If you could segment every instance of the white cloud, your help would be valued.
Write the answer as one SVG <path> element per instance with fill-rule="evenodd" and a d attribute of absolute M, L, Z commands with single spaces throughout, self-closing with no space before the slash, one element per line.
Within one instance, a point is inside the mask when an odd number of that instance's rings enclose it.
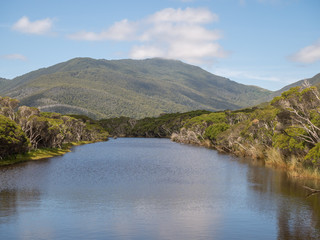
<path fill-rule="evenodd" d="M 296 62 L 307 63 L 312 63 L 320 60 L 320 38 L 318 41 L 311 45 L 303 48 L 299 51 L 293 55 L 289 57 L 289 59 Z"/>
<path fill-rule="evenodd" d="M 52 19 L 48 18 L 31 22 L 28 17 L 25 16 L 20 19 L 13 25 L 12 29 L 19 32 L 30 34 L 42 35 L 50 33 L 53 23 Z"/>
<path fill-rule="evenodd" d="M 26 61 L 27 59 L 24 55 L 18 54 L 7 54 L 9 55 L 5 55 L 1 56 L 2 58 L 12 60 L 19 60 Z"/>
<path fill-rule="evenodd" d="M 136 29 L 136 24 L 130 22 L 126 19 L 123 20 L 115 23 L 108 29 L 99 33 L 90 32 L 82 31 L 74 34 L 68 35 L 68 38 L 75 40 L 97 41 L 110 40 L 114 40 L 118 41 L 129 40 L 133 38 L 134 38 Z"/>
<path fill-rule="evenodd" d="M 186 8 L 185 10 L 181 9 L 166 8 L 156 13 L 149 17 L 149 21 L 150 20 L 156 23 L 164 22 L 168 22 L 193 23 L 193 24 L 198 23 L 208 23 L 214 21 L 218 21 L 218 15 L 215 14 L 204 8 Z"/>
<path fill-rule="evenodd" d="M 221 58 L 227 56 L 227 54 L 217 41 L 222 38 L 221 32 L 217 30 L 208 28 L 208 24 L 218 21 L 218 16 L 207 9 L 203 8 L 192 8 L 180 9 L 166 8 L 138 21 L 130 21 L 126 19 L 115 23 L 108 29 L 98 33 L 85 31 L 77 32 L 67 37 L 74 40 L 97 41 L 109 40 L 120 41 L 127 41 L 135 43 L 129 54 L 131 58 L 139 59 L 155 57 L 178 59 L 191 63 L 206 63 L 211 62 L 216 58 Z"/>

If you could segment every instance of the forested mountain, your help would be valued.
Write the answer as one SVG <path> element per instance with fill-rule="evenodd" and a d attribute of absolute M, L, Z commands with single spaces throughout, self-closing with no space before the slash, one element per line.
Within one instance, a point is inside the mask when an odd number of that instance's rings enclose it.
<path fill-rule="evenodd" d="M 6 85 L 10 83 L 10 80 L 3 78 L 0 77 L 0 89 L 4 88 Z"/>
<path fill-rule="evenodd" d="M 184 63 L 180 61 L 159 59 L 133 60 L 98 60 L 87 58 L 76 58 L 65 62 L 31 72 L 11 80 L 9 84 L 4 84 L 0 90 L 1 95 L 16 98 L 24 105 L 37 107 L 44 111 L 51 111 L 63 113 L 83 114 L 96 118 L 107 118 L 121 116 L 139 118 L 151 116 L 157 116 L 162 113 L 181 112 L 203 109 L 212 111 L 230 109 L 236 109 L 260 103 L 260 99 L 268 97 L 272 92 L 258 87 L 243 85 L 222 77 L 214 75 L 198 67 Z"/>

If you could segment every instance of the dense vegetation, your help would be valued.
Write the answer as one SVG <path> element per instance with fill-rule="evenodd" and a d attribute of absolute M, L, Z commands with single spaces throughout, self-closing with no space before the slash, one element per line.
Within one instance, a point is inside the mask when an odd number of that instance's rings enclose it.
<path fill-rule="evenodd" d="M 87 58 L 77 58 L 69 61 L 28 73 L 10 81 L 0 88 L 0 95 L 13 97 L 20 100 L 21 104 L 38 108 L 43 111 L 50 111 L 65 114 L 81 114 L 97 119 L 125 116 L 138 119 L 157 116 L 163 113 L 183 112 L 201 109 L 212 111 L 228 109 L 237 109 L 261 102 L 261 98 L 270 96 L 271 91 L 256 87 L 239 84 L 228 79 L 211 74 L 198 67 L 186 64 L 179 61 L 158 59 L 136 60 L 98 60 Z"/>
<path fill-rule="evenodd" d="M 247 156 L 256 159 L 261 159 L 265 160 L 267 164 L 276 165 L 281 165 L 298 171 L 296 174 L 301 174 L 297 169 L 308 168 L 317 169 L 320 164 L 320 96 L 318 89 L 315 87 L 305 86 L 307 87 L 295 87 L 285 92 L 280 96 L 273 99 L 270 104 L 263 107 L 257 107 L 234 111 L 216 112 L 195 117 L 185 121 L 183 128 L 179 132 L 172 135 L 173 140 L 179 142 L 210 146 L 215 148 L 221 151 L 235 154 L 239 156 Z"/>
<path fill-rule="evenodd" d="M 150 117 L 144 118 L 139 120 L 126 117 L 123 117 L 99 120 L 98 123 L 107 131 L 113 136 L 139 137 L 169 137 L 175 132 L 179 132 L 180 128 L 182 127 L 185 120 L 210 112 L 203 110 L 197 110 L 199 111 L 194 111 L 182 113 L 163 114 L 158 117 Z"/>
<path fill-rule="evenodd" d="M 19 106 L 19 101 L 8 97 L 0 97 L 0 159 L 6 158 L 10 155 L 14 155 L 20 153 L 25 153 L 30 150 L 34 150 L 40 148 L 61 148 L 64 144 L 72 142 L 89 141 L 95 141 L 107 139 L 108 133 L 99 125 L 89 119 L 79 119 L 69 116 L 65 116 L 58 113 L 40 112 L 38 108 L 23 106 Z"/>

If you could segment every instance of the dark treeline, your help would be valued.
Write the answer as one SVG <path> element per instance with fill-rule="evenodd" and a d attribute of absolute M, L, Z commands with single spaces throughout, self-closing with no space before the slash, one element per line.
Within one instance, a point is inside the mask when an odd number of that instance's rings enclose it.
<path fill-rule="evenodd" d="M 107 139 L 108 133 L 100 126 L 89 120 L 91 119 L 80 119 L 70 116 L 62 115 L 58 113 L 40 112 L 38 108 L 23 106 L 19 106 L 19 100 L 6 97 L 0 97 L 0 159 L 17 154 L 40 148 L 61 148 L 63 144 L 72 142 L 89 141 L 95 141 Z"/>
<path fill-rule="evenodd" d="M 147 117 L 139 120 L 127 117 L 121 117 L 108 119 L 104 119 L 97 121 L 105 130 L 109 132 L 111 136 L 128 137 L 147 137 L 166 138 L 170 138 L 173 133 L 179 132 L 181 128 L 186 120 L 200 115 L 210 113 L 209 111 L 203 110 L 199 110 L 182 113 L 174 113 L 162 114 L 158 117 Z"/>

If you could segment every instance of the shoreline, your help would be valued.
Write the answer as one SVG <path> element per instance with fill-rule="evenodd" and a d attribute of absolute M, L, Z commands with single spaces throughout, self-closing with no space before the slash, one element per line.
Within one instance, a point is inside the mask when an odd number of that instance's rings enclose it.
<path fill-rule="evenodd" d="M 34 150 L 24 154 L 19 154 L 6 159 L 0 161 L 0 168 L 3 167 L 21 163 L 31 161 L 37 161 L 63 155 L 71 151 L 72 147 L 99 142 L 102 141 L 82 141 L 80 142 L 75 142 L 64 144 L 63 148 L 46 148 Z M 287 173 L 287 175 L 293 178 L 308 179 L 320 180 L 320 170 L 316 168 L 306 168 L 296 161 L 289 163 L 284 160 L 279 158 L 279 161 L 268 161 L 265 155 L 263 158 L 259 158 L 263 163 L 265 167 L 270 168 L 277 170 L 281 170 Z M 218 148 L 211 143 L 207 141 L 197 143 L 193 142 L 187 142 L 175 141 L 169 137 L 159 137 L 162 138 L 169 139 L 173 142 L 190 145 L 208 148 L 208 149 L 215 150 L 220 153 L 233 155 L 239 158 L 243 158 L 247 159 L 252 162 L 258 160 L 249 155 L 242 155 L 235 152 L 227 152 L 223 150 Z M 122 136 L 119 138 L 133 138 L 126 136 Z M 112 139 L 117 139 L 119 136 L 115 138 L 111 136 Z M 149 138 L 147 137 L 137 137 L 140 138 Z"/>
<path fill-rule="evenodd" d="M 62 148 L 43 148 L 35 150 L 32 150 L 26 153 L 13 156 L 11 156 L 2 160 L 0 160 L 0 168 L 21 163 L 32 161 L 38 161 L 54 157 L 61 156 L 69 152 L 71 152 L 72 147 L 88 144 L 99 142 L 102 142 L 100 141 L 81 141 L 79 142 L 73 142 L 64 144 Z"/>
<path fill-rule="evenodd" d="M 266 168 L 271 168 L 277 170 L 281 170 L 285 172 L 289 177 L 303 179 L 311 179 L 319 181 L 320 179 L 320 168 L 307 168 L 302 165 L 295 156 L 291 156 L 294 161 L 289 161 L 289 162 L 285 160 L 280 157 L 277 159 L 268 160 L 267 156 L 259 157 L 255 158 L 248 154 L 240 154 L 236 152 L 227 152 L 208 141 L 200 142 L 192 142 L 174 141 L 172 138 L 171 141 L 179 143 L 184 144 L 203 147 L 210 149 L 215 150 L 219 153 L 225 154 L 229 154 L 237 157 L 247 159 L 252 162 L 256 160 L 261 160 Z M 272 150 L 276 150 L 273 147 Z"/>

